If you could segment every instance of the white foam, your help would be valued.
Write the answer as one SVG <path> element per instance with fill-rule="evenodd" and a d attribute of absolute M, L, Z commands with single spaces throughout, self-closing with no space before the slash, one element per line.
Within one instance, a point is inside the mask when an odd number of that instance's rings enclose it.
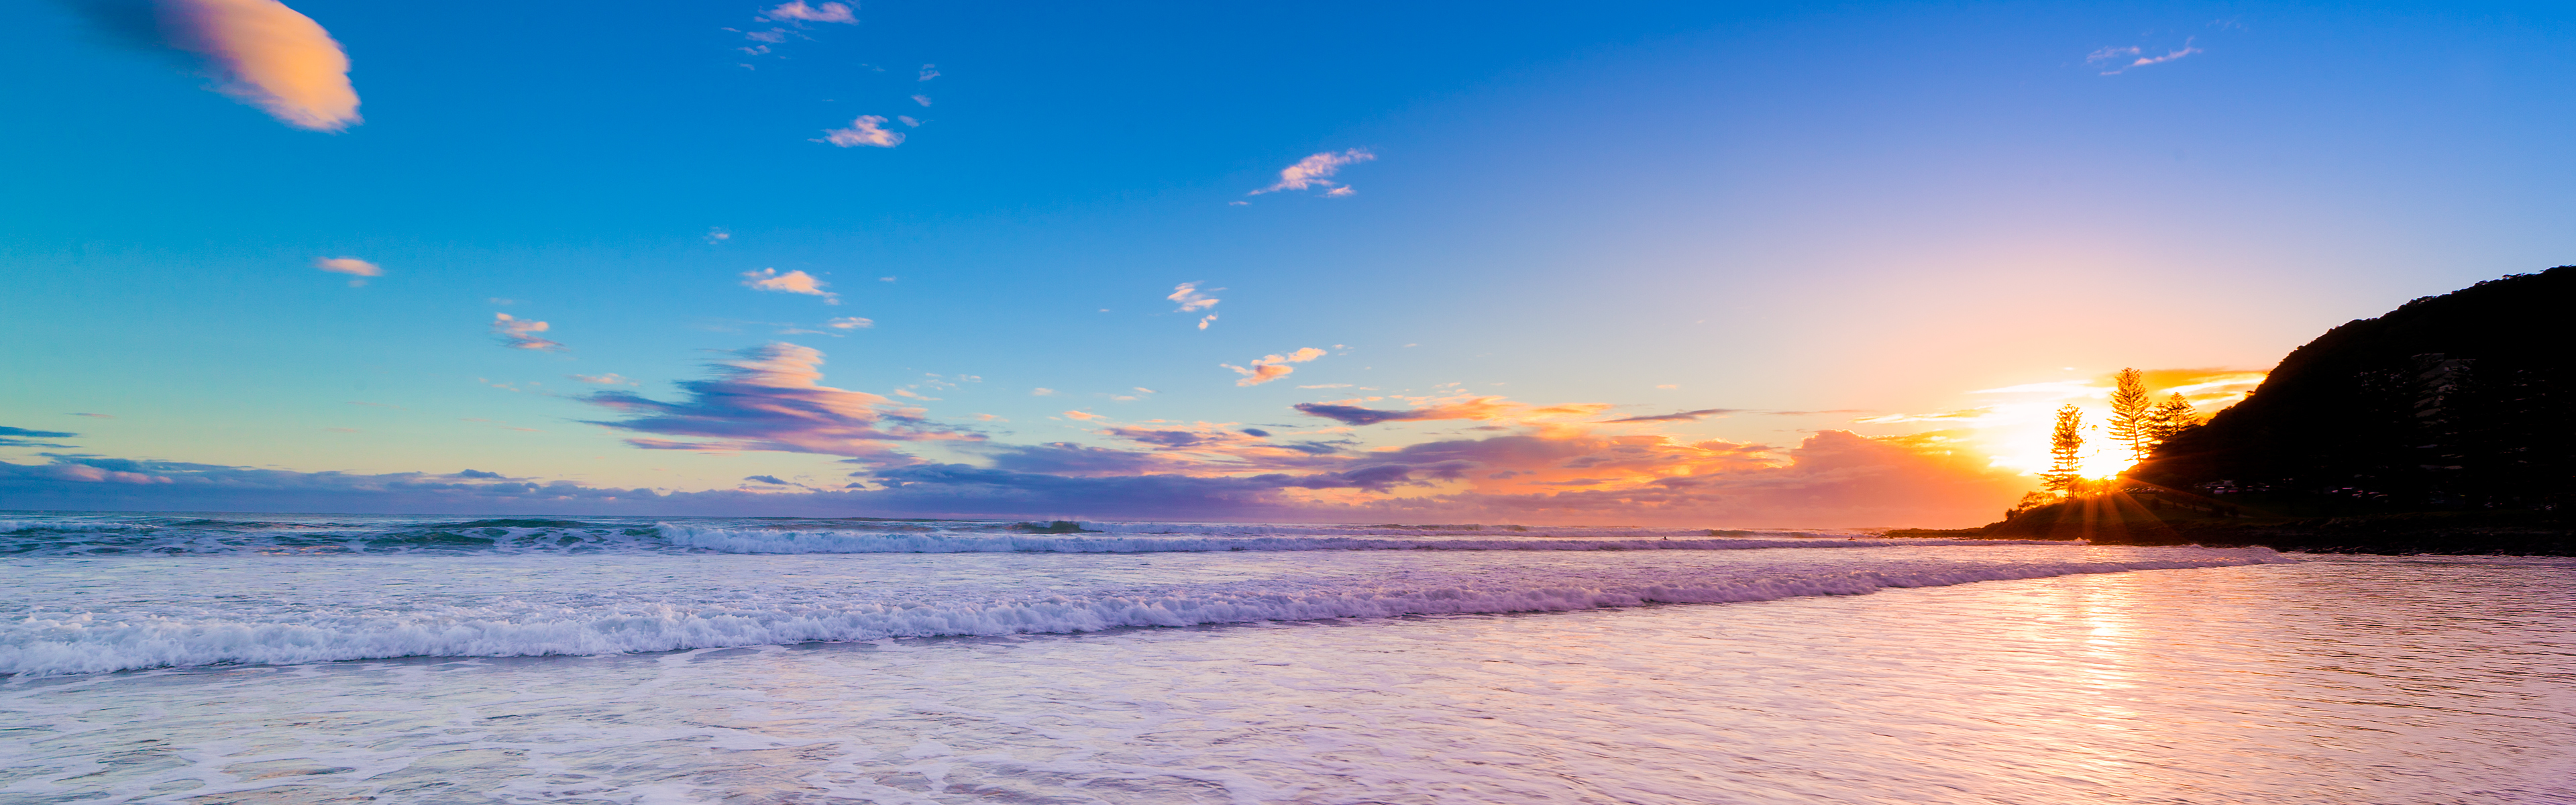
<path fill-rule="evenodd" d="M 576 591 L 550 597 L 538 589 L 448 599 L 350 600 L 329 605 L 143 607 L 120 611 L 47 607 L 24 611 L 0 626 L 0 673 L 46 675 L 227 663 L 283 664 L 396 657 L 574 655 L 910 637 L 1086 632 L 1117 628 L 1455 613 L 1545 612 L 1651 604 L 1740 602 L 2090 573 L 2214 567 L 2288 561 L 2268 550 L 2160 549 L 2110 561 L 1888 562 L 1857 570 L 1826 564 L 1766 565 L 1726 562 L 1684 567 L 1644 561 L 1543 563 L 1544 568 L 1485 562 L 1472 568 L 1393 573 L 1382 571 L 1261 583 L 1182 583 L 1141 591 L 1128 584 L 1042 597 L 1004 597 L 1012 578 L 987 568 L 981 582 L 965 591 L 902 590 L 908 600 L 890 600 L 863 585 L 847 595 L 809 590 L 762 592 L 748 580 L 764 568 L 743 563 L 739 580 L 715 579 L 717 592 L 655 598 L 619 595 L 619 590 Z M 541 578 L 543 568 L 514 565 L 513 579 Z"/>

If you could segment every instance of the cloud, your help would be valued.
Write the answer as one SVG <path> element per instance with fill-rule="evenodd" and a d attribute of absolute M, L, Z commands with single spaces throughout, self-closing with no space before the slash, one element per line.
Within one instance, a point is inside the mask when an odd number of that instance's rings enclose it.
<path fill-rule="evenodd" d="M 774 485 L 787 486 L 796 485 L 772 475 L 756 475 L 754 476 L 746 476 L 742 480 Z"/>
<path fill-rule="evenodd" d="M 767 475 L 745 479 L 788 489 L 663 492 L 488 478 L 479 473 L 362 475 L 85 457 L 55 457 L 50 465 L 0 464 L 0 497 L 30 508 L 101 510 L 245 508 L 304 511 L 617 514 L 968 516 L 1024 517 L 1066 514 L 1095 519 L 1624 523 L 1699 527 L 1969 525 L 1984 521 L 2030 486 L 2028 478 L 1994 468 L 1934 434 L 1873 439 L 1842 431 L 1821 431 L 1790 448 L 1716 440 L 1688 442 L 1653 434 L 1603 435 L 1578 424 L 1521 428 L 1486 438 L 1437 440 L 1378 450 L 1347 450 L 1342 442 L 1273 446 L 1254 441 L 1270 431 L 1201 422 L 1190 426 L 1116 426 L 1102 432 L 1143 449 L 1123 449 L 1060 442 L 1036 445 L 956 444 L 988 465 L 882 460 L 851 474 L 867 482 L 825 492 Z M 685 419 L 687 432 L 723 428 L 734 441 L 852 426 L 850 417 L 816 416 L 811 399 L 775 393 L 782 388 L 812 389 L 811 356 L 775 345 L 745 354 L 681 403 L 652 405 L 698 411 L 639 410 L 640 419 Z M 805 376 L 753 383 L 743 373 Z M 835 443 L 819 453 L 859 452 Z M 856 425 L 883 431 L 888 420 Z M 721 409 L 742 415 L 703 416 Z"/>
<path fill-rule="evenodd" d="M 1306 347 L 1286 355 L 1272 354 L 1253 360 L 1249 367 L 1219 364 L 1224 367 L 1244 376 L 1235 384 L 1241 387 L 1260 385 L 1290 374 L 1295 370 L 1286 364 L 1309 362 L 1329 354 L 1321 349 Z"/>
<path fill-rule="evenodd" d="M 928 107 L 932 106 L 932 99 L 925 95 L 920 94 L 916 94 L 909 97 L 919 105 L 923 107 Z M 908 121 L 911 118 L 903 118 Z"/>
<path fill-rule="evenodd" d="M 1341 186 L 1333 189 L 1323 194 L 1324 197 L 1331 197 L 1336 198 L 1353 196 L 1356 192 L 1354 188 L 1347 186 Z"/>
<path fill-rule="evenodd" d="M 33 441 L 29 439 L 77 438 L 77 433 L 36 430 L 4 426 L 0 426 L 0 447 L 29 447 L 70 448 L 70 445 Z"/>
<path fill-rule="evenodd" d="M 793 0 L 765 11 L 763 17 L 769 20 L 853 24 L 857 22 L 849 6 L 835 2 L 825 2 L 818 7 L 810 6 L 803 0 Z"/>
<path fill-rule="evenodd" d="M 1060 393 L 1053 389 L 1042 387 L 1032 389 L 1031 396 L 1053 396 Z"/>
<path fill-rule="evenodd" d="M 934 64 L 924 64 L 919 68 L 918 81 L 928 81 L 940 76 L 942 74 L 936 69 Z"/>
<path fill-rule="evenodd" d="M 492 325 L 492 332 L 502 338 L 505 345 L 513 348 L 543 351 L 563 351 L 567 349 L 563 344 L 540 337 L 534 334 L 550 330 L 550 324 L 543 321 L 519 319 L 506 313 L 496 313 Z"/>
<path fill-rule="evenodd" d="M 2096 67 L 2110 67 L 2100 73 L 2104 75 L 2116 75 L 2135 68 L 2168 62 L 2204 52 L 2192 45 L 2193 40 L 2187 39 L 2183 47 L 2168 52 L 2160 56 L 2146 56 L 2142 48 L 2136 46 L 2100 48 L 2086 57 L 2087 64 Z"/>
<path fill-rule="evenodd" d="M 215 90 L 260 109 L 292 127 L 336 133 L 362 121 L 357 111 L 360 99 L 347 78 L 350 62 L 340 46 L 318 22 L 274 0 L 159 0 L 152 4 L 156 24 L 166 44 L 202 56 Z M 101 12 L 120 27 L 142 27 L 140 4 L 103 5 L 116 11 Z"/>
<path fill-rule="evenodd" d="M 1327 152 L 1311 155 L 1282 170 L 1278 182 L 1269 187 L 1253 191 L 1246 195 L 1255 195 L 1286 190 L 1303 190 L 1318 186 L 1332 187 L 1337 184 L 1329 179 L 1342 167 L 1354 163 L 1374 160 L 1376 155 L 1366 150 L 1354 148 L 1338 154 Z"/>
<path fill-rule="evenodd" d="M 89 413 L 75 412 L 67 415 L 93 418 L 110 419 L 117 418 L 113 415 L 100 413 Z"/>
<path fill-rule="evenodd" d="M 863 115 L 856 118 L 849 129 L 826 129 L 827 138 L 818 141 L 841 147 L 869 146 L 892 148 L 903 142 L 906 134 L 886 130 L 880 127 L 888 118 L 875 115 Z"/>
<path fill-rule="evenodd" d="M 1703 409 L 1662 415 L 1638 416 L 1603 421 L 1604 424 L 1615 423 L 1663 422 L 1672 421 L 1697 421 L 1708 416 L 1722 416 L 1742 412 L 1742 409 L 1718 409 Z"/>
<path fill-rule="evenodd" d="M 799 270 L 779 274 L 775 268 L 766 268 L 759 271 L 742 272 L 743 286 L 762 291 L 790 293 L 822 297 L 827 304 L 838 305 L 838 294 L 821 290 L 829 284 Z"/>
<path fill-rule="evenodd" d="M 1198 290 L 1199 282 L 1186 282 L 1175 286 L 1175 291 L 1165 298 L 1180 304 L 1175 312 L 1193 312 L 1213 307 L 1221 301 Z M 1219 288 L 1212 291 L 1221 291 L 1226 289 Z"/>
<path fill-rule="evenodd" d="M 628 444 L 647 449 L 802 452 L 906 463 L 911 459 L 889 452 L 886 443 L 931 440 L 973 440 L 983 438 L 926 422 L 920 409 L 903 406 L 879 395 L 820 385 L 823 354 L 812 348 L 781 342 L 734 352 L 734 359 L 712 365 L 713 378 L 678 382 L 685 399 L 664 403 L 624 391 L 600 391 L 583 400 L 627 414 L 624 419 L 587 422 L 621 430 L 694 439 L 689 441 L 630 437 Z"/>
<path fill-rule="evenodd" d="M 704 238 L 705 242 L 712 245 L 728 241 L 733 236 L 729 231 L 721 227 L 710 227 Z"/>
<path fill-rule="evenodd" d="M 565 377 L 584 383 L 600 385 L 614 385 L 637 386 L 638 383 L 615 373 L 607 373 L 600 375 L 569 374 Z"/>
<path fill-rule="evenodd" d="M 1076 410 L 1069 410 L 1062 412 L 1064 416 L 1080 421 L 1090 421 L 1107 419 L 1105 417 L 1097 414 Z"/>
<path fill-rule="evenodd" d="M 859 317 L 839 317 L 828 320 L 824 325 L 828 328 L 842 330 L 872 328 L 874 323 L 871 319 Z"/>
<path fill-rule="evenodd" d="M 348 274 L 360 278 L 349 280 L 349 287 L 363 287 L 366 283 L 365 278 L 379 277 L 384 273 L 379 266 L 367 261 L 349 257 L 338 257 L 334 258 L 317 258 L 312 265 L 325 272 Z"/>
<path fill-rule="evenodd" d="M 446 476 L 451 478 L 490 480 L 501 479 L 507 477 L 499 473 L 476 470 L 468 468 Z"/>
<path fill-rule="evenodd" d="M 1196 324 L 1196 329 L 1203 331 L 1208 329 L 1213 322 L 1219 318 L 1219 314 L 1211 313 L 1202 317 Z"/>
<path fill-rule="evenodd" d="M 1500 397 L 1486 397 L 1450 404 L 1426 406 L 1404 411 L 1373 409 L 1346 404 L 1302 403 L 1291 406 L 1300 412 L 1350 425 L 1363 426 L 1389 422 L 1443 420 L 1486 420 L 1500 418 L 1508 409 Z"/>

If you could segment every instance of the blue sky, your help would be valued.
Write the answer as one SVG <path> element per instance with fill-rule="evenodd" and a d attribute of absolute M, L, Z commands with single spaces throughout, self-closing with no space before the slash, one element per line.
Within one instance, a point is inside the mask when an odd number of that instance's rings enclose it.
<path fill-rule="evenodd" d="M 31 5 L 2 50 L 24 80 L 0 89 L 21 123 L 0 132 L 12 192 L 0 196 L 1 423 L 68 447 L 0 446 L 0 507 L 200 508 L 232 498 L 269 508 L 558 510 L 656 504 L 690 511 L 1360 517 L 1456 513 L 1529 521 L 1674 519 L 1725 525 L 1956 525 L 1985 516 L 2025 490 L 2039 411 L 2091 395 L 2120 366 L 2178 370 L 2176 383 L 2263 368 L 2327 327 L 2483 279 L 2570 262 L 2571 14 L 2545 5 L 2046 4 L 1053 6 L 867 2 L 848 16 L 718 3 L 557 6 L 288 2 L 345 51 L 361 121 L 319 132 L 212 88 L 239 77 L 165 26 L 174 9 L 258 7 L 264 0 Z M 882 410 L 953 436 L 832 446 L 653 449 L 600 392 L 686 405 L 690 387 L 781 355 L 773 343 L 815 351 L 824 386 L 883 398 Z M 1052 442 L 1121 456 L 1118 470 L 1031 469 L 989 498 L 907 497 L 877 472 L 1001 468 Z M 1481 455 L 1374 484 L 1298 487 L 1241 478 L 1367 471 L 1399 452 L 1511 437 L 1583 447 L 1529 466 Z M 536 483 L 707 494 L 657 502 L 466 491 L 394 498 L 382 479 L 446 476 L 467 468 Z M 1876 482 L 1779 481 L 1829 432 L 1948 459 L 1861 472 Z M 1317 465 L 1118 435 L 1200 426 L 1338 446 Z M 1353 424 L 1299 412 L 1298 403 L 1425 411 L 1496 396 L 1479 417 Z M 312 497 L 259 485 L 172 490 L 242 470 L 329 475 Z M 1301 159 L 1367 153 L 1309 188 L 1259 194 Z M 1611 474 L 1583 472 L 1623 439 L 1657 439 L 1659 460 Z M 1256 386 L 1230 368 L 1304 348 L 1326 352 Z M 543 323 L 561 351 L 512 349 L 495 316 Z M 865 116 L 904 138 L 890 147 L 826 142 Z M 745 287 L 761 271 L 818 278 L 826 297 Z M 1242 486 L 1196 504 L 1153 480 Z M 1712 409 L 1700 418 L 1600 427 L 1611 418 Z M 118 460 L 159 485 L 86 479 Z M 379 277 L 317 270 L 326 258 L 365 260 Z M 1219 303 L 1186 311 L 1170 295 L 1185 282 Z M 1039 494 L 1064 477 L 1129 487 Z"/>

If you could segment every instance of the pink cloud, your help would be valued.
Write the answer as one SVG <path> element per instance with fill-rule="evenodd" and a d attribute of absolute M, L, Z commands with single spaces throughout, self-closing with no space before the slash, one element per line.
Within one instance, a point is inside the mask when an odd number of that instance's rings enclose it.
<path fill-rule="evenodd" d="M 887 118 L 875 115 L 864 115 L 856 118 L 849 129 L 826 129 L 827 138 L 819 141 L 842 147 L 868 146 L 892 148 L 904 141 L 906 135 L 880 128 Z"/>
<path fill-rule="evenodd" d="M 366 283 L 365 278 L 377 277 L 384 274 L 380 267 L 368 261 L 347 257 L 317 258 L 314 262 L 315 267 L 327 272 L 348 274 L 359 278 L 348 281 L 351 287 L 363 287 Z"/>
<path fill-rule="evenodd" d="M 243 103 L 258 107 L 289 126 L 336 133 L 362 121 L 356 110 L 360 101 L 346 74 L 351 64 L 339 44 L 314 20 L 274 0 L 161 0 L 158 5 L 162 26 L 172 45 L 202 55 L 218 83 L 215 89 Z"/>
<path fill-rule="evenodd" d="M 763 16 L 771 20 L 790 20 L 806 22 L 852 24 L 857 22 L 850 6 L 836 2 L 825 2 L 818 7 L 809 5 L 803 0 L 793 0 L 767 10 Z"/>
<path fill-rule="evenodd" d="M 1366 150 L 1354 148 L 1341 153 L 1324 152 L 1309 156 L 1281 171 L 1279 181 L 1270 187 L 1253 191 L 1248 196 L 1285 190 L 1304 190 L 1314 186 L 1332 187 L 1337 184 L 1329 178 L 1335 175 L 1341 167 L 1354 163 L 1375 160 L 1374 154 Z"/>
<path fill-rule="evenodd" d="M 756 290 L 817 296 L 822 297 L 827 304 L 838 305 L 837 294 L 822 290 L 826 283 L 800 270 L 780 274 L 774 267 L 761 270 L 741 273 L 744 280 L 741 284 Z"/>
<path fill-rule="evenodd" d="M 545 339 L 535 334 L 551 330 L 548 322 L 520 319 L 505 313 L 496 313 L 492 325 L 493 333 L 501 337 L 506 345 L 513 348 L 543 351 L 563 351 L 567 348 L 561 343 Z"/>

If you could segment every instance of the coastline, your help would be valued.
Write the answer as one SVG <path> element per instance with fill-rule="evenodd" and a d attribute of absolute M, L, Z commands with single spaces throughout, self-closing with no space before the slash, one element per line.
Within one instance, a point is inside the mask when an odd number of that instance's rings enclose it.
<path fill-rule="evenodd" d="M 2524 511 L 2464 512 L 2420 512 L 2304 518 L 2217 518 L 2186 510 L 2169 512 L 2172 516 L 2109 505 L 2084 507 L 2095 517 L 2070 516 L 2060 507 L 2050 507 L 1973 529 L 1895 529 L 1884 534 L 1892 538 L 2089 540 L 2092 544 L 2142 546 L 2200 545 L 2208 547 L 2266 547 L 2274 550 L 2332 554 L 2576 556 L 2576 532 L 2559 513 Z"/>

